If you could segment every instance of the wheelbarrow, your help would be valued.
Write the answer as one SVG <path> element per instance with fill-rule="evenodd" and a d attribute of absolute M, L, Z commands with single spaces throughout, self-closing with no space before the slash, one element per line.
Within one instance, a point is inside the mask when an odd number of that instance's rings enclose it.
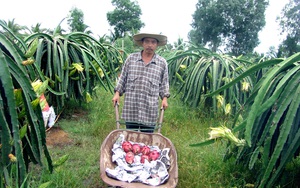
<path fill-rule="evenodd" d="M 147 188 L 151 187 L 164 188 L 171 188 L 176 187 L 178 180 L 178 174 L 177 155 L 175 147 L 169 139 L 161 134 L 161 127 L 163 119 L 164 109 L 161 109 L 160 114 L 158 125 L 159 125 L 157 132 L 151 133 L 140 132 L 131 130 L 121 129 L 120 128 L 119 114 L 118 105 L 115 105 L 116 121 L 117 129 L 109 133 L 109 134 L 105 139 L 101 145 L 100 156 L 100 175 L 102 180 L 107 184 L 111 186 L 119 187 L 134 188 Z M 116 165 L 112 160 L 112 149 L 114 144 L 121 134 L 123 134 L 126 140 L 134 142 L 143 143 L 149 145 L 157 146 L 160 148 L 170 148 L 169 154 L 170 160 L 170 168 L 168 169 L 169 177 L 167 181 L 162 184 L 157 186 L 153 186 L 145 184 L 138 182 L 131 182 L 131 183 L 118 180 L 107 176 L 106 172 L 106 168 L 114 169 Z"/>

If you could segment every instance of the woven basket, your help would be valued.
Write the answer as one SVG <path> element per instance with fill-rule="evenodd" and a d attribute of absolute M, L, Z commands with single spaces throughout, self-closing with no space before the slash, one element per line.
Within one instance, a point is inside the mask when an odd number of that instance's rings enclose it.
<path fill-rule="evenodd" d="M 178 180 L 178 176 L 177 155 L 176 150 L 174 146 L 170 140 L 159 133 L 147 133 L 125 130 L 118 130 L 118 129 L 111 132 L 106 138 L 103 142 L 101 146 L 100 165 L 100 174 L 103 181 L 107 184 L 112 186 L 116 186 L 130 188 L 145 188 L 154 187 L 146 184 L 134 182 L 130 183 L 121 181 L 108 177 L 105 171 L 106 168 L 115 169 L 116 164 L 112 162 L 112 149 L 113 145 L 118 137 L 122 134 L 125 136 L 125 140 L 141 143 L 148 145 L 158 146 L 160 148 L 170 148 L 169 156 L 171 165 L 169 171 L 169 179 L 163 184 L 155 187 L 160 188 L 167 188 L 176 187 Z"/>

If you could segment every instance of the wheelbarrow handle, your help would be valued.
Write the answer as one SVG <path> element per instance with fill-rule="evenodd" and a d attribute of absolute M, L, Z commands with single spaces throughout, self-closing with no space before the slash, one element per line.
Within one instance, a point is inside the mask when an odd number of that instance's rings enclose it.
<path fill-rule="evenodd" d="M 161 112 L 160 111 L 159 123 L 158 121 L 159 125 L 158 132 L 159 134 L 161 132 L 161 128 L 163 120 L 164 114 L 164 109 L 162 106 L 160 110 Z"/>
<path fill-rule="evenodd" d="M 114 106 L 115 106 L 116 123 L 116 128 L 119 129 L 120 129 L 120 125 L 119 114 L 119 104 L 117 103 L 116 102 Z M 163 120 L 164 113 L 164 109 L 163 107 L 159 110 L 161 111 L 160 113 L 159 122 L 158 122 L 159 124 L 158 133 L 162 132 L 161 131 L 161 127 Z"/>
<path fill-rule="evenodd" d="M 115 106 L 116 123 L 117 130 L 118 129 L 120 129 L 119 113 L 119 107 L 118 109 L 119 105 L 118 103 L 115 103 L 114 107 Z"/>

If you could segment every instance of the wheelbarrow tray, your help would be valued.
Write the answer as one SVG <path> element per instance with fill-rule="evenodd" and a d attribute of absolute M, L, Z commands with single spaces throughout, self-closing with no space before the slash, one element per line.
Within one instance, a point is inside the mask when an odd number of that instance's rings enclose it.
<path fill-rule="evenodd" d="M 101 146 L 100 155 L 100 174 L 103 181 L 107 184 L 112 186 L 116 186 L 130 188 L 147 188 L 152 187 L 163 188 L 167 188 L 176 187 L 178 180 L 178 174 L 177 155 L 176 150 L 174 146 L 170 140 L 159 133 L 147 133 L 134 131 L 117 129 L 113 131 L 106 137 Z M 106 168 L 114 169 L 116 166 L 116 164 L 112 162 L 112 151 L 113 145 L 117 139 L 122 133 L 126 140 L 134 142 L 143 143 L 149 145 L 157 146 L 161 149 L 166 148 L 170 148 L 169 154 L 170 160 L 170 167 L 168 171 L 169 173 L 169 179 L 164 183 L 158 186 L 153 186 L 137 182 L 132 182 L 130 183 L 118 180 L 107 176 L 106 172 Z"/>

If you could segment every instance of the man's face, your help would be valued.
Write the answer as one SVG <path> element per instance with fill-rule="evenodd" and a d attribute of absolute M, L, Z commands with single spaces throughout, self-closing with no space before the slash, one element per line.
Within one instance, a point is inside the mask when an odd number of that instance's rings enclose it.
<path fill-rule="evenodd" d="M 156 49 L 158 45 L 158 41 L 156 39 L 152 38 L 144 38 L 143 41 L 142 46 L 143 44 L 144 51 L 146 51 L 148 53 L 154 53 L 154 52 Z"/>

